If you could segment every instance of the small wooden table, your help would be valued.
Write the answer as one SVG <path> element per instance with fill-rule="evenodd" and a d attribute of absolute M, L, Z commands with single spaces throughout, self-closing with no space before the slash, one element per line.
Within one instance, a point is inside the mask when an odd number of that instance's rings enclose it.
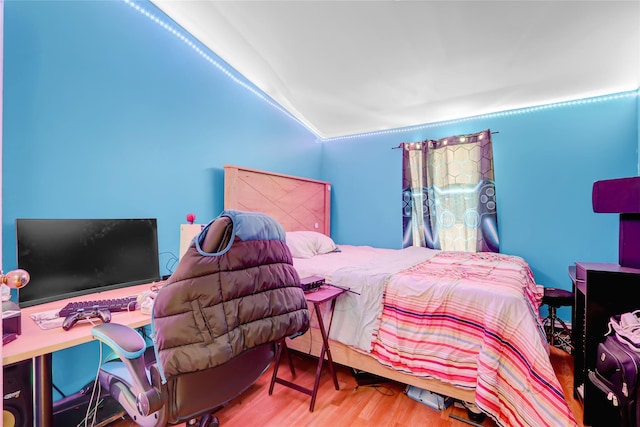
<path fill-rule="evenodd" d="M 337 297 L 345 292 L 345 289 L 338 288 L 325 284 L 316 290 L 305 294 L 308 303 L 312 303 L 317 316 L 318 324 L 323 341 L 322 347 L 319 357 L 313 389 L 306 388 L 292 382 L 277 377 L 278 370 L 283 349 L 286 352 L 291 372 L 295 377 L 295 370 L 284 339 L 279 340 L 273 372 L 268 395 L 272 395 L 275 382 L 312 396 L 309 410 L 313 412 L 317 395 L 321 373 L 326 354 L 329 371 L 333 379 L 336 390 L 339 390 L 339 386 L 333 363 L 329 345 L 328 337 L 333 317 L 333 313 L 335 306 Z M 330 302 L 329 319 L 329 324 L 326 329 L 320 307 L 324 302 Z"/>

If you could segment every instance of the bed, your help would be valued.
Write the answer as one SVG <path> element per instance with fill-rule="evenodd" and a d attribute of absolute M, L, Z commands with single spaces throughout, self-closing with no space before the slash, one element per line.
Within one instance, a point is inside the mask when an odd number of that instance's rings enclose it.
<path fill-rule="evenodd" d="M 301 277 L 315 275 L 324 277 L 328 282 L 351 290 L 338 298 L 329 337 L 334 362 L 410 385 L 476 404 L 501 426 L 566 426 L 577 425 L 549 360 L 549 350 L 538 312 L 543 289 L 536 284 L 528 264 L 521 258 L 504 254 L 449 252 L 413 247 L 400 250 L 337 244 L 330 238 L 330 183 L 235 166 L 225 165 L 225 208 L 263 212 L 277 219 L 287 231 L 287 242 L 294 257 L 294 265 Z M 321 347 L 321 335 L 312 329 L 309 333 L 288 341 L 288 347 L 318 357 Z"/>

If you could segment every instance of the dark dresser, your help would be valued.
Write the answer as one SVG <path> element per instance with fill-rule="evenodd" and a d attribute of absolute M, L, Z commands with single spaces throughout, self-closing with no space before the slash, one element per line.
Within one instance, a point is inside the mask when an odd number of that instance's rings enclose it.
<path fill-rule="evenodd" d="M 615 426 L 619 424 L 617 411 L 613 410 L 611 403 L 607 401 L 605 396 L 587 380 L 587 371 L 595 369 L 597 345 L 603 340 L 608 328 L 609 318 L 614 315 L 640 309 L 640 269 L 625 267 L 616 264 L 577 262 L 568 269 L 572 280 L 575 299 L 572 323 L 572 337 L 574 345 L 574 396 L 584 403 L 584 424 L 590 426 Z"/>
<path fill-rule="evenodd" d="M 619 213 L 619 263 L 576 262 L 574 266 L 569 267 L 569 274 L 572 280 L 575 300 L 572 323 L 572 337 L 574 344 L 574 395 L 584 403 L 584 424 L 593 427 L 608 427 L 620 425 L 619 413 L 603 393 L 592 384 L 586 375 L 595 369 L 598 344 L 603 341 L 608 329 L 609 320 L 611 316 L 640 309 L 640 176 L 633 177 L 598 181 L 594 183 L 592 193 L 592 202 L 594 213 Z"/>

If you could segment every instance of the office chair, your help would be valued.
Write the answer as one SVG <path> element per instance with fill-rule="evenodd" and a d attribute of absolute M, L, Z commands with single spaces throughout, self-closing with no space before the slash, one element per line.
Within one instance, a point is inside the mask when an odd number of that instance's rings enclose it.
<path fill-rule="evenodd" d="M 286 245 L 284 231 L 276 221 L 266 215 L 237 211 L 224 211 L 196 236 L 174 272 L 155 297 L 152 310 L 153 356 L 149 357 L 145 341 L 134 329 L 112 322 L 92 327 L 93 336 L 113 349 L 120 359 L 102 364 L 99 375 L 100 383 L 123 407 L 132 420 L 141 426 L 161 426 L 186 422 L 203 427 L 217 426 L 219 422 L 213 413 L 249 387 L 267 370 L 275 355 L 276 343 L 283 338 L 298 333 L 304 333 L 309 327 L 309 313 L 298 275 L 293 267 L 291 255 Z"/>

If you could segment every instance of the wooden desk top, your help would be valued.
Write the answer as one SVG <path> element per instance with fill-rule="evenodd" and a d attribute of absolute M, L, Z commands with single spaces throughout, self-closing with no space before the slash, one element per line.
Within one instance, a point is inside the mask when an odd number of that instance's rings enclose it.
<path fill-rule="evenodd" d="M 151 283 L 95 293 L 25 308 L 21 309 L 21 334 L 15 340 L 3 345 L 2 352 L 3 366 L 85 343 L 94 340 L 90 332 L 93 325 L 87 320 L 80 321 L 68 331 L 64 331 L 61 327 L 44 331 L 30 318 L 31 314 L 43 312 L 62 308 L 69 302 L 118 298 L 139 294 L 150 289 L 153 283 Z M 151 319 L 150 315 L 144 314 L 139 310 L 128 312 L 113 312 L 111 322 L 123 324 L 135 328 L 149 324 Z M 96 324 L 101 323 L 101 319 L 95 318 Z"/>

